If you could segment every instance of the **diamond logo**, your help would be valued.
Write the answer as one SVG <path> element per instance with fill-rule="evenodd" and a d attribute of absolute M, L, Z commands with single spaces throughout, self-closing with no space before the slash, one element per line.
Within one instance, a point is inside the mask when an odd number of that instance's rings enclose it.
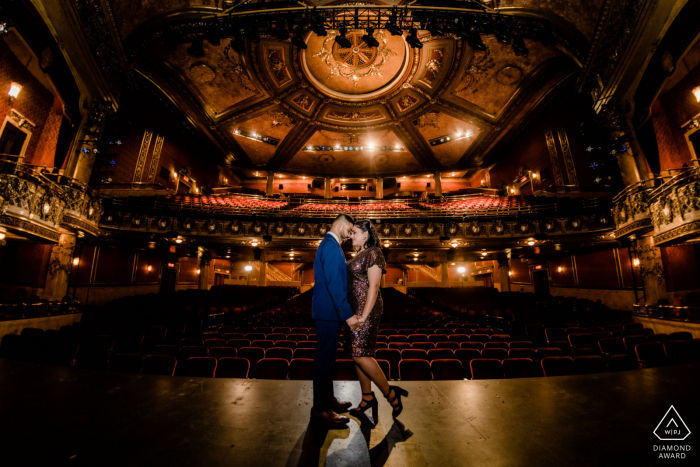
<path fill-rule="evenodd" d="M 659 440 L 668 441 L 678 441 L 686 439 L 690 433 L 690 431 L 672 404 L 671 406 L 653 432 Z"/>

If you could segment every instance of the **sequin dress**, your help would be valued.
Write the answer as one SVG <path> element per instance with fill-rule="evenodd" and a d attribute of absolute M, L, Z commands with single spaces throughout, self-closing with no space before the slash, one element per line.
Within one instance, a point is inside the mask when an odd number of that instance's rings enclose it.
<path fill-rule="evenodd" d="M 368 269 L 375 265 L 380 267 L 383 274 L 386 273 L 386 265 L 384 256 L 380 248 L 374 247 L 360 252 L 347 263 L 348 279 L 348 301 L 356 316 L 362 316 L 366 301 L 369 288 Z M 345 347 L 351 351 L 351 357 L 375 356 L 377 337 L 383 306 L 381 294 L 378 290 L 375 304 L 366 321 L 356 332 L 352 334 L 345 326 Z"/>

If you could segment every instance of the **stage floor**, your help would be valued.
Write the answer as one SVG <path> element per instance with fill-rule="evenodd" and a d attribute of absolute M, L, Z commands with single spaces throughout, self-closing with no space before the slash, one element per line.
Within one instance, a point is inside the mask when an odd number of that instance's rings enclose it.
<path fill-rule="evenodd" d="M 371 418 L 351 419 L 349 430 L 328 431 L 308 425 L 312 396 L 311 382 L 142 376 L 38 365 L 0 359 L 0 464 L 4 467 L 19 465 L 42 466 L 72 465 L 97 466 L 318 466 L 572 466 L 698 464 L 699 445 L 693 441 L 700 435 L 700 364 L 595 375 L 506 380 L 423 382 L 397 382 L 410 392 L 403 415 L 394 423 L 387 401 L 380 400 L 379 422 L 372 427 Z M 659 441 L 653 432 L 672 404 L 692 433 L 683 442 Z M 653 446 L 674 444 L 693 447 L 682 460 L 659 460 Z M 357 382 L 336 382 L 336 394 L 344 400 L 358 401 L 361 393 Z"/>

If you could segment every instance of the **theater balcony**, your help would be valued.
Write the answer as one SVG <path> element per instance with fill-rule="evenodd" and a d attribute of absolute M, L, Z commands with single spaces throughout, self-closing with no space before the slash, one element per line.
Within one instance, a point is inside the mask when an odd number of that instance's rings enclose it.
<path fill-rule="evenodd" d="M 5 159 L 2 163 L 2 171 L 0 175 L 0 204 L 2 211 L 0 218 L 0 226 L 7 230 L 8 234 L 22 238 L 53 242 L 58 242 L 61 231 L 70 231 L 81 237 L 85 235 L 95 236 L 99 234 L 98 224 L 102 210 L 99 195 L 85 184 L 71 178 L 49 173 L 44 168 Z"/>

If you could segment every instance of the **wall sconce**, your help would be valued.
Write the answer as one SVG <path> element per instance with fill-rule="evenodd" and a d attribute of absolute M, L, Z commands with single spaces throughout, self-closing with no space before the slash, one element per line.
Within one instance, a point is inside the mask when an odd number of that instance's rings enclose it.
<path fill-rule="evenodd" d="M 508 275 L 511 276 L 512 276 L 512 271 L 508 271 Z"/>
<path fill-rule="evenodd" d="M 700 102 L 700 86 L 693 88 L 692 92 L 698 102 Z"/>
<path fill-rule="evenodd" d="M 531 175 L 533 179 L 536 179 L 538 175 L 536 174 L 538 173 L 532 173 L 532 175 Z"/>
<path fill-rule="evenodd" d="M 450 245 L 454 248 L 457 248 L 458 247 L 458 243 L 455 242 Z"/>
<path fill-rule="evenodd" d="M 557 269 L 558 272 L 561 273 L 563 272 L 563 267 L 559 266 Z"/>
<path fill-rule="evenodd" d="M 634 258 L 632 261 L 633 266 L 635 267 L 639 267 L 640 265 L 640 260 L 638 258 Z"/>
<path fill-rule="evenodd" d="M 526 243 L 530 246 L 536 245 L 535 244 L 536 242 L 534 240 L 530 240 Z"/>
<path fill-rule="evenodd" d="M 13 102 L 18 96 L 23 87 L 23 86 L 18 83 L 14 82 L 12 82 L 8 94 L 10 103 L 11 102 Z"/>
<path fill-rule="evenodd" d="M 253 270 L 252 266 L 248 265 L 246 265 L 245 268 L 244 268 L 246 272 L 249 272 Z"/>
<path fill-rule="evenodd" d="M 0 241 L 4 240 L 6 237 L 6 231 L 3 230 L 5 229 L 1 230 L 0 231 Z"/>
<path fill-rule="evenodd" d="M 79 264 L 79 259 L 80 258 L 76 257 L 72 260 L 72 264 L 75 266 L 78 266 Z"/>
<path fill-rule="evenodd" d="M 459 267 L 458 270 L 459 273 L 462 274 L 467 270 L 463 267 Z"/>
<path fill-rule="evenodd" d="M 259 242 L 253 241 L 251 244 L 252 247 L 257 247 L 258 243 Z"/>
<path fill-rule="evenodd" d="M 197 273 L 199 275 L 201 271 L 199 270 L 201 269 L 197 269 L 196 271 L 196 275 Z"/>
<path fill-rule="evenodd" d="M 151 272 L 152 271 L 152 267 L 151 265 L 147 265 L 147 268 L 146 268 L 148 272 Z"/>
<path fill-rule="evenodd" d="M 179 244 L 182 243 L 183 240 L 181 236 L 178 236 L 175 240 L 175 242 Z"/>

